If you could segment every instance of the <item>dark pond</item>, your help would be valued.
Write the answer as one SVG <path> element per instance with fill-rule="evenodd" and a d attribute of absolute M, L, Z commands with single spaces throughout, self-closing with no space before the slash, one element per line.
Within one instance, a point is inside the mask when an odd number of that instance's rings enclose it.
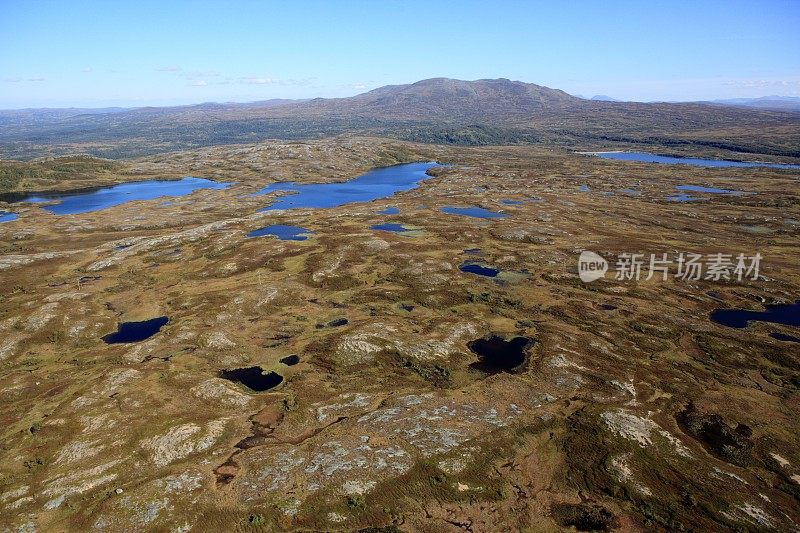
<path fill-rule="evenodd" d="M 462 253 L 469 255 L 480 255 L 482 252 L 480 248 L 473 248 L 471 249 L 465 249 Z"/>
<path fill-rule="evenodd" d="M 18 214 L 14 213 L 0 211 L 0 223 L 12 221 L 18 218 Z"/>
<path fill-rule="evenodd" d="M 240 383 L 254 391 L 261 392 L 274 388 L 283 381 L 283 376 L 272 371 L 265 375 L 262 368 L 257 366 L 252 367 L 224 370 L 220 374 L 221 378 Z"/>
<path fill-rule="evenodd" d="M 509 199 L 504 199 L 500 200 L 500 203 L 506 205 L 517 205 L 522 204 L 522 201 Z"/>
<path fill-rule="evenodd" d="M 507 214 L 495 212 L 479 207 L 444 207 L 440 209 L 444 213 L 485 219 L 504 218 L 508 216 Z"/>
<path fill-rule="evenodd" d="M 281 363 L 288 366 L 292 366 L 298 364 L 300 361 L 300 357 L 297 355 L 290 355 L 280 359 Z"/>
<path fill-rule="evenodd" d="M 180 180 L 153 180 L 120 184 L 109 187 L 73 193 L 66 192 L 38 193 L 23 196 L 14 201 L 29 203 L 58 202 L 52 205 L 43 206 L 44 209 L 58 215 L 85 213 L 115 206 L 132 201 L 152 199 L 165 196 L 183 196 L 201 189 L 225 189 L 232 183 L 220 183 L 200 178 L 187 177 Z"/>
<path fill-rule="evenodd" d="M 617 306 L 611 304 L 607 304 L 603 303 L 604 304 L 599 304 L 599 307 L 604 310 L 610 311 L 618 309 L 617 308 Z"/>
<path fill-rule="evenodd" d="M 163 326 L 167 324 L 169 320 L 166 316 L 162 316 L 148 320 L 136 322 L 124 322 L 119 324 L 116 332 L 106 335 L 101 339 L 106 343 L 110 344 L 121 343 L 130 343 L 142 341 L 158 333 Z"/>
<path fill-rule="evenodd" d="M 357 202 L 365 202 L 388 197 L 398 192 L 413 189 L 422 181 L 430 177 L 426 174 L 427 170 L 438 165 L 434 162 L 419 162 L 378 168 L 345 182 L 314 184 L 298 184 L 291 182 L 274 183 L 258 191 L 253 195 L 260 195 L 278 191 L 286 191 L 292 193 L 276 198 L 274 202 L 260 211 L 297 208 L 329 208 Z"/>
<path fill-rule="evenodd" d="M 275 224 L 251 231 L 246 235 L 249 237 L 274 236 L 281 240 L 303 241 L 307 239 L 313 232 L 305 228 L 289 225 Z"/>
<path fill-rule="evenodd" d="M 793 342 L 800 343 L 800 338 L 778 332 L 774 332 L 769 335 L 773 338 L 780 341 Z"/>
<path fill-rule="evenodd" d="M 800 300 L 792 304 L 776 305 L 765 305 L 766 311 L 754 311 L 739 309 L 715 309 L 710 315 L 710 319 L 717 323 L 728 327 L 739 328 L 745 328 L 750 321 L 758 321 L 781 324 L 791 326 L 800 326 Z"/>
<path fill-rule="evenodd" d="M 489 335 L 489 336 L 469 342 L 467 347 L 478 356 L 478 361 L 469 366 L 484 373 L 492 374 L 503 372 L 513 372 L 526 362 L 526 351 L 532 340 L 526 337 L 518 336 L 507 338 L 497 335 Z"/>
<path fill-rule="evenodd" d="M 481 276 L 494 278 L 498 275 L 500 271 L 495 268 L 467 261 L 463 263 L 459 266 L 459 270 L 466 273 L 476 274 Z"/>
<path fill-rule="evenodd" d="M 372 225 L 370 229 L 383 231 L 396 232 L 400 233 L 410 231 L 401 224 L 395 223 L 383 223 L 381 224 Z"/>
<path fill-rule="evenodd" d="M 390 215 L 392 215 L 399 214 L 400 210 L 396 207 L 387 207 L 387 208 L 381 211 L 379 211 L 379 214 Z"/>
<path fill-rule="evenodd" d="M 800 168 L 800 165 L 732 161 L 709 159 L 662 156 L 643 152 L 596 152 L 588 155 L 594 155 L 606 159 L 654 163 L 671 164 L 678 164 L 707 167 L 764 167 L 784 169 Z"/>
<path fill-rule="evenodd" d="M 590 190 L 589 186 L 584 184 L 579 186 L 579 191 L 584 192 L 589 192 Z"/>

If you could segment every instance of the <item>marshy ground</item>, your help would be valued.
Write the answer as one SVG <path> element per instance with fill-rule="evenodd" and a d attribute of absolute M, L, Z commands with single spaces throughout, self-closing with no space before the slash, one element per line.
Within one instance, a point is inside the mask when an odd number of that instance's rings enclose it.
<path fill-rule="evenodd" d="M 0 224 L 0 530 L 356 530 L 379 526 L 402 531 L 578 530 L 729 529 L 793 531 L 800 527 L 800 358 L 796 327 L 763 322 L 736 329 L 708 320 L 718 307 L 764 311 L 764 306 L 800 300 L 798 171 L 762 168 L 701 168 L 615 161 L 532 147 L 457 148 L 343 136 L 331 140 L 216 147 L 118 163 L 100 182 L 190 176 L 237 183 L 224 190 L 200 190 L 181 198 L 132 202 L 101 211 L 59 216 L 32 204 L 0 204 L 19 218 Z M 622 253 L 761 253 L 761 279 L 738 282 L 665 280 L 615 281 L 611 275 L 587 285 L 577 277 L 579 251 L 592 250 L 612 260 Z M 383 164 L 432 160 L 447 162 L 416 188 L 384 199 L 330 208 L 260 211 L 279 195 L 250 195 L 275 181 L 310 183 L 341 181 Z M 167 316 L 159 332 L 139 342 L 107 344 L 102 339 L 125 322 L 138 322 Z M 255 366 L 272 382 L 262 393 L 221 375 Z M 274 224 L 304 228 L 306 239 L 246 238 L 249 232 Z M 742 195 L 690 192 L 703 201 L 670 202 L 679 184 L 748 192 Z M 507 345 L 516 352 L 487 372 L 471 346 L 498 351 Z M 443 212 L 442 207 L 481 208 L 505 217 L 478 218 Z M 489 277 L 458 269 L 465 262 L 498 271 Z M 397 224 L 411 231 L 372 229 L 379 224 Z"/>

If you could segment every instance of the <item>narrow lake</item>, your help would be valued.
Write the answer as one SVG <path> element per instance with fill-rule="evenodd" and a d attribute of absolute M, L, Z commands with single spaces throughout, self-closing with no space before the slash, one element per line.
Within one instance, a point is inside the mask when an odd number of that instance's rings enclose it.
<path fill-rule="evenodd" d="M 403 224 L 395 223 L 382 223 L 370 226 L 370 228 L 374 230 L 401 233 L 409 231 Z"/>
<path fill-rule="evenodd" d="M 301 241 L 306 240 L 313 232 L 305 228 L 289 225 L 275 224 L 251 231 L 246 235 L 249 237 L 274 236 L 281 240 L 286 240 Z"/>
<path fill-rule="evenodd" d="M 95 211 L 123 204 L 131 201 L 146 200 L 162 197 L 174 197 L 187 195 L 197 190 L 204 189 L 225 189 L 232 183 L 221 183 L 194 177 L 187 177 L 180 180 L 153 180 L 124 183 L 102 188 L 71 192 L 47 192 L 26 194 L 12 193 L 5 195 L 0 195 L 0 199 L 11 202 L 34 203 L 55 202 L 41 207 L 46 210 L 57 215 L 77 214 Z"/>
<path fill-rule="evenodd" d="M 666 164 L 677 164 L 707 167 L 764 167 L 782 169 L 800 169 L 800 165 L 753 162 L 732 161 L 712 159 L 691 158 L 664 156 L 643 152 L 586 152 L 585 155 L 591 155 L 606 159 Z"/>
<path fill-rule="evenodd" d="M 800 299 L 793 303 L 773 305 L 765 305 L 765 311 L 755 311 L 743 309 L 734 309 L 722 308 L 714 310 L 710 315 L 710 319 L 717 323 L 728 327 L 737 328 L 746 328 L 751 321 L 758 321 L 779 324 L 796 327 L 800 326 Z"/>
<path fill-rule="evenodd" d="M 388 197 L 398 192 L 409 190 L 417 187 L 420 182 L 430 177 L 425 172 L 438 164 L 434 162 L 418 162 L 378 168 L 347 181 L 335 183 L 299 184 L 292 182 L 280 182 L 271 184 L 253 194 L 260 195 L 278 191 L 285 191 L 291 193 L 276 198 L 274 202 L 259 211 L 299 208 L 330 208 L 358 202 L 365 202 Z"/>

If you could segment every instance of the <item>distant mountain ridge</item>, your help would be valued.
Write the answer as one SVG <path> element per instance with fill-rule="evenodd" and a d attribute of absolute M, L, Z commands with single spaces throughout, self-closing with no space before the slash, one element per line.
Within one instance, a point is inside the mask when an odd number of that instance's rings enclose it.
<path fill-rule="evenodd" d="M 208 103 L 188 106 L 140 108 L 97 113 L 83 110 L 40 110 L 0 111 L 0 157 L 18 159 L 83 152 L 114 159 L 221 144 L 249 143 L 265 139 L 306 139 L 348 133 L 382 136 L 420 142 L 474 145 L 538 143 L 579 149 L 638 148 L 678 146 L 706 150 L 720 150 L 800 158 L 800 114 L 709 103 L 656 103 L 622 102 L 579 98 L 557 89 L 502 78 L 468 81 L 434 77 L 409 84 L 385 86 L 352 97 L 303 100 L 270 100 L 248 103 Z M 770 135 L 753 134 L 763 130 Z"/>
<path fill-rule="evenodd" d="M 774 110 L 800 112 L 800 97 L 788 96 L 767 96 L 756 98 L 742 98 L 714 100 L 710 102 L 716 104 L 745 107 Z"/>
<path fill-rule="evenodd" d="M 474 81 L 467 81 L 444 78 L 433 78 L 410 84 L 386 86 L 346 99 L 324 100 L 313 100 L 308 107 L 330 112 L 350 112 L 355 111 L 376 116 L 407 119 L 428 116 L 449 117 L 453 119 L 470 119 L 481 118 L 491 114 L 507 117 L 513 116 L 524 117 L 537 110 L 548 108 L 560 108 L 575 104 L 580 100 L 560 90 L 506 79 L 485 79 Z"/>

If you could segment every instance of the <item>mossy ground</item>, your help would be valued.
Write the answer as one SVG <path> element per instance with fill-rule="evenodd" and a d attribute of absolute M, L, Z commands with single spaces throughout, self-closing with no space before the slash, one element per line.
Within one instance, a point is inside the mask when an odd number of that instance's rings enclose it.
<path fill-rule="evenodd" d="M 113 171 L 125 176 L 194 175 L 239 182 L 227 191 L 200 191 L 168 208 L 145 201 L 70 217 L 56 217 L 35 206 L 2 206 L 20 212 L 18 221 L 0 224 L 0 366 L 0 501 L 2 526 L 13 528 L 32 522 L 42 530 L 167 530 L 172 529 L 266 531 L 279 529 L 443 531 L 554 530 L 588 523 L 619 529 L 794 529 L 799 522 L 798 353 L 792 344 L 768 337 L 774 329 L 791 333 L 791 328 L 758 323 L 738 331 L 709 322 L 708 313 L 719 306 L 751 308 L 800 297 L 796 249 L 800 203 L 793 171 L 648 166 L 525 147 L 458 148 L 416 145 L 369 138 L 340 138 L 335 140 L 213 148 L 128 162 Z M 415 189 L 385 200 L 330 209 L 256 213 L 271 198 L 247 196 L 273 180 L 337 181 L 383 163 L 432 159 L 452 163 Z M 761 253 L 764 279 L 739 283 L 602 280 L 586 285 L 576 277 L 577 255 L 582 248 L 604 253 Z M 489 376 L 471 370 L 467 343 L 490 333 L 534 338 L 524 371 Z M 691 402 L 709 421 L 749 427 L 748 460 L 702 441 L 709 432 L 688 430 L 675 417 Z M 164 315 L 171 319 L 161 333 L 137 345 L 105 345 L 99 338 L 122 322 Z M 217 377 L 221 369 L 254 365 L 285 376 L 280 387 L 259 395 Z M 751 192 L 746 197 L 716 196 L 689 205 L 665 201 L 677 184 L 700 184 Z M 315 232 L 306 242 L 245 238 L 246 232 L 270 223 L 298 224 Z M 253 418 L 267 407 L 281 410 L 280 420 L 257 447 L 238 452 L 234 445 L 254 432 Z M 458 267 L 476 247 L 482 261 L 511 274 L 498 282 L 459 272 Z M 425 232 L 410 237 L 368 229 L 387 218 L 377 212 L 391 205 L 401 211 L 391 219 Z M 491 222 L 446 214 L 439 208 L 478 205 L 510 215 Z M 230 482 L 219 486 L 213 470 L 230 460 L 240 468 Z M 279 363 L 289 353 L 301 356 L 294 367 Z M 752 234 L 742 226 L 768 226 L 770 233 Z M 613 193 L 628 186 L 641 191 L 639 197 Z M 341 316 L 348 324 L 327 326 Z"/>

